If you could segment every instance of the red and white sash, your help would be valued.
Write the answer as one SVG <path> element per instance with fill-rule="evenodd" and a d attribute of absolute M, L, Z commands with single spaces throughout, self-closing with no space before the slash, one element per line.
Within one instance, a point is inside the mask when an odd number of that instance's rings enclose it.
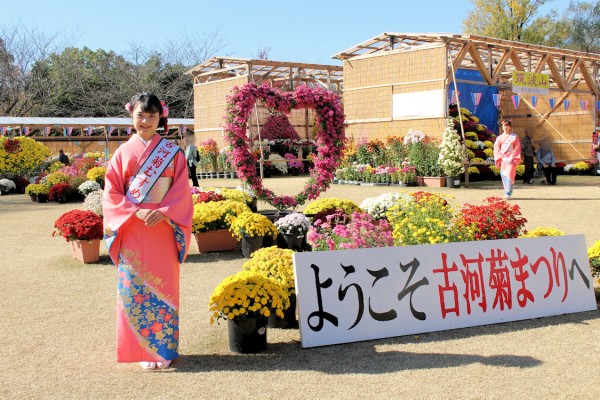
<path fill-rule="evenodd" d="M 129 187 L 126 194 L 127 199 L 133 203 L 138 204 L 142 203 L 163 172 L 176 155 L 180 148 L 163 137 L 155 147 L 152 152 L 146 159 L 136 174 Z"/>

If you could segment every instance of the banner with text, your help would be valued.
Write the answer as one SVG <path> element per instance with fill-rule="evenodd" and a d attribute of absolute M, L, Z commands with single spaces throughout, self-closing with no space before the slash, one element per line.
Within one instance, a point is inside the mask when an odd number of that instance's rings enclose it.
<path fill-rule="evenodd" d="M 549 92 L 549 75 L 547 74 L 528 72 L 513 70 L 512 75 L 512 91 L 515 93 L 524 93 L 538 95 L 547 95 Z"/>
<path fill-rule="evenodd" d="M 597 309 L 584 235 L 569 236 L 503 240 L 365 249 L 294 253 L 294 265 L 302 347 L 311 347 L 467 327 L 592 310 Z"/>

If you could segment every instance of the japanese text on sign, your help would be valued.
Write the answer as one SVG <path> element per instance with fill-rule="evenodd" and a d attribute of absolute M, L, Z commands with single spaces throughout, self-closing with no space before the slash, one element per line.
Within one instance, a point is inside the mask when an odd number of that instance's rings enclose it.
<path fill-rule="evenodd" d="M 549 75 L 547 74 L 528 72 L 514 70 L 512 74 L 512 91 L 515 93 L 524 93 L 545 95 L 549 93 Z"/>
<path fill-rule="evenodd" d="M 309 347 L 503 322 L 596 309 L 596 305 L 584 237 L 577 235 L 571 236 L 505 240 L 321 252 L 294 254 L 294 264 L 298 299 L 302 347 Z"/>

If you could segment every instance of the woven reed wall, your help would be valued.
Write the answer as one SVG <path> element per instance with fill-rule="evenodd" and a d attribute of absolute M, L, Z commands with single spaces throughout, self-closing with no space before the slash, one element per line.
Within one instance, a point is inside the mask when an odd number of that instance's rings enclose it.
<path fill-rule="evenodd" d="M 550 109 L 548 98 L 560 99 L 565 92 L 551 90 L 549 95 L 539 96 L 535 110 L 528 106 L 526 102 L 521 99 L 518 109 L 515 109 L 512 100 L 512 92 L 510 88 L 499 90 L 502 95 L 500 110 L 503 119 L 512 119 L 513 130 L 521 136 L 527 128 L 537 149 L 539 140 L 544 137 L 550 139 L 553 143 L 553 150 L 557 159 L 564 160 L 573 160 L 590 157 L 592 132 L 595 128 L 595 120 L 596 116 L 594 99 L 591 93 L 570 93 L 566 98 L 570 103 L 569 111 L 565 111 L 562 102 L 547 119 L 549 123 L 545 122 L 536 127 L 541 117 L 538 113 L 545 115 Z M 589 104 L 585 112 L 580 105 L 580 100 L 588 100 Z M 587 86 L 579 84 L 577 90 L 586 90 Z M 531 95 L 524 95 L 525 100 L 531 103 Z"/>
<path fill-rule="evenodd" d="M 197 134 L 204 136 L 205 132 L 201 130 L 219 128 L 222 126 L 225 113 L 226 97 L 236 85 L 240 86 L 248 82 L 248 78 L 245 76 L 239 78 L 216 81 L 199 84 L 194 85 L 194 128 Z"/>
<path fill-rule="evenodd" d="M 389 135 L 405 135 L 409 129 L 420 130 L 433 137 L 440 137 L 445 127 L 445 118 L 392 120 L 392 94 L 407 93 L 439 89 L 445 89 L 446 66 L 446 47 L 436 47 L 414 51 L 394 53 L 381 56 L 352 59 L 344 62 L 344 91 L 343 98 L 346 118 L 349 123 L 345 134 L 358 140 L 366 138 L 384 138 Z M 382 121 L 368 121 L 372 119 L 382 119 Z"/>

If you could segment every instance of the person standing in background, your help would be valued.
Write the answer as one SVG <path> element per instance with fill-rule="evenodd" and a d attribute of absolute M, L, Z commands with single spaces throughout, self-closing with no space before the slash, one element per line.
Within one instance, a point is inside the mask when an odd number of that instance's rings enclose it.
<path fill-rule="evenodd" d="M 536 157 L 538 162 L 541 166 L 548 185 L 556 185 L 556 180 L 557 174 L 555 162 L 555 157 L 552 150 L 551 143 L 547 138 L 541 138 L 539 148 L 536 153 Z"/>
<path fill-rule="evenodd" d="M 503 133 L 497 137 L 494 146 L 494 155 L 496 167 L 500 170 L 500 175 L 502 179 L 505 194 L 504 199 L 507 200 L 511 198 L 513 191 L 516 174 L 516 167 L 520 164 L 521 158 L 521 147 L 519 138 L 512 130 L 512 122 L 509 120 L 503 120 L 502 125 Z"/>
<path fill-rule="evenodd" d="M 521 141 L 521 145 L 522 157 L 524 162 L 525 170 L 523 177 L 523 184 L 533 184 L 534 166 L 534 150 L 532 141 L 529 135 L 529 131 L 527 128 L 525 131 L 525 135 Z"/>
<path fill-rule="evenodd" d="M 70 162 L 69 161 L 69 157 L 64 153 L 63 149 L 59 149 L 59 154 L 58 161 L 65 165 L 65 166 L 69 166 Z"/>
<path fill-rule="evenodd" d="M 186 135 L 185 139 L 185 143 L 186 147 L 185 154 L 186 159 L 190 176 L 192 180 L 192 185 L 195 187 L 199 187 L 196 171 L 199 159 L 199 155 L 198 150 L 195 144 L 195 139 L 194 134 L 195 133 L 191 132 Z"/>

